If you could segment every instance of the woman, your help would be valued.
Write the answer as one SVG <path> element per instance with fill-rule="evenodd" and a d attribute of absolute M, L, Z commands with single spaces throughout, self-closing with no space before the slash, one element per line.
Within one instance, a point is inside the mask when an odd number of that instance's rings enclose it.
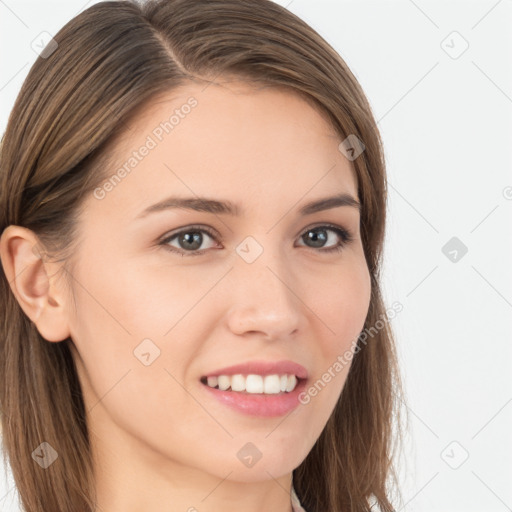
<path fill-rule="evenodd" d="M 1 242 L 2 277 L 1 396 L 4 445 L 23 505 L 28 512 L 109 511 L 344 511 L 393 510 L 388 480 L 396 477 L 392 463 L 393 436 L 400 385 L 393 340 L 378 281 L 386 212 L 385 166 L 378 130 L 364 93 L 343 60 L 313 29 L 282 7 L 267 0 L 162 0 L 149 2 L 100 2 L 81 13 L 63 28 L 32 67 L 11 113 L 1 149 Z"/>

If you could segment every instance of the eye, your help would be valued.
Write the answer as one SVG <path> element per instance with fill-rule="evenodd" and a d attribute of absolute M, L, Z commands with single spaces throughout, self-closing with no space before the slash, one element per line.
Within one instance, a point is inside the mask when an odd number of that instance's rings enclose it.
<path fill-rule="evenodd" d="M 183 256 L 193 256 L 203 254 L 209 247 L 199 250 L 204 241 L 204 235 L 214 240 L 218 237 L 208 228 L 196 226 L 190 226 L 185 229 L 165 237 L 157 244 L 172 252 L 177 253 Z M 351 233 L 345 229 L 335 225 L 319 225 L 321 226 L 310 227 L 301 235 L 300 239 L 313 245 L 308 247 L 313 249 L 317 249 L 321 252 L 328 253 L 342 250 L 345 246 L 353 240 Z M 325 244 L 331 242 L 331 244 L 325 248 Z M 178 246 L 170 244 L 174 241 Z M 210 248 L 215 247 L 214 243 Z"/>
<path fill-rule="evenodd" d="M 203 227 L 193 226 L 189 226 L 188 228 L 165 238 L 158 243 L 172 252 L 175 252 L 184 256 L 202 255 L 204 251 L 197 251 L 202 244 L 204 239 L 203 233 L 204 234 L 211 238 L 215 238 L 215 234 L 211 231 Z M 178 247 L 174 247 L 168 244 L 175 239 L 177 239 Z"/>
<path fill-rule="evenodd" d="M 351 233 L 345 229 L 335 225 L 322 225 L 309 228 L 301 237 L 301 239 L 313 243 L 313 248 L 320 248 L 320 251 L 329 253 L 332 252 L 340 251 L 349 243 L 354 240 Z M 325 248 L 324 244 L 330 241 L 335 243 Z M 334 233 L 334 236 L 325 235 L 329 232 Z M 340 240 L 336 242 L 336 237 Z"/>

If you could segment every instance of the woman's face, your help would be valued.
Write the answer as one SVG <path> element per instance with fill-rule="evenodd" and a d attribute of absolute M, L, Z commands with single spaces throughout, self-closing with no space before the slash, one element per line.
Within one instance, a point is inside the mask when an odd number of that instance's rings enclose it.
<path fill-rule="evenodd" d="M 328 421 L 344 385 L 351 362 L 344 357 L 363 328 L 370 301 L 370 279 L 360 236 L 358 207 L 336 203 L 302 211 L 309 203 L 345 194 L 357 199 L 357 182 L 350 161 L 337 149 L 341 140 L 313 107 L 291 92 L 239 82 L 208 85 L 189 85 L 164 95 L 129 123 L 129 131 L 115 151 L 110 183 L 105 182 L 87 199 L 80 217 L 80 240 L 70 278 L 74 299 L 69 302 L 69 328 L 86 403 L 93 440 L 107 466 L 168 475 L 207 473 L 217 478 L 246 482 L 286 476 L 304 460 Z M 203 381 L 220 373 L 251 374 L 249 388 L 254 392 L 262 382 L 269 392 L 277 384 L 279 394 L 212 389 Z M 305 372 L 295 392 L 281 392 L 281 384 L 294 386 L 283 374 L 301 374 L 297 366 L 270 366 L 282 361 L 302 366 Z M 238 386 L 245 380 L 219 378 L 216 382 Z M 171 207 L 171 202 L 190 198 L 189 207 Z M 348 231 L 353 240 L 346 243 L 336 229 Z M 262 363 L 228 372 L 228 366 Z M 229 202 L 234 212 L 218 205 Z M 307 391 L 318 381 L 316 392 Z"/>

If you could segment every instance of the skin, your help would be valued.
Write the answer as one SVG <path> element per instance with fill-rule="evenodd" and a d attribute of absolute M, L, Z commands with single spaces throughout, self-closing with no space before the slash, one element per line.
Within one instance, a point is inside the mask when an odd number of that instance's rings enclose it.
<path fill-rule="evenodd" d="M 120 182 L 102 199 L 87 196 L 79 223 L 80 242 L 66 273 L 60 263 L 39 259 L 33 249 L 39 240 L 29 229 L 9 225 L 0 241 L 2 264 L 17 300 L 46 340 L 58 343 L 69 336 L 86 402 L 98 487 L 98 511 L 119 512 L 152 511 L 224 512 L 291 511 L 290 496 L 293 470 L 306 458 L 329 418 L 343 389 L 350 362 L 306 405 L 300 405 L 288 416 L 267 418 L 244 415 L 212 399 L 198 379 L 215 369 L 255 359 L 272 360 L 290 359 L 308 368 L 310 386 L 349 348 L 363 328 L 370 301 L 370 279 L 359 231 L 360 213 L 355 207 L 341 206 L 302 217 L 297 211 L 304 203 L 345 191 L 358 200 L 356 176 L 351 164 L 337 148 L 341 140 L 318 110 L 290 91 L 231 80 L 206 86 L 193 83 L 163 95 L 129 123 L 131 129 L 116 147 L 116 162 L 121 166 L 162 121 L 194 95 L 199 104 Z M 240 217 L 181 209 L 163 211 L 135 220 L 140 211 L 170 195 L 197 196 L 231 200 L 245 210 Z M 203 232 L 202 255 L 183 257 L 158 245 L 159 240 L 195 223 L 219 233 L 216 239 Z M 331 223 L 348 230 L 354 239 L 337 252 L 326 253 L 303 237 L 310 228 Z M 236 247 L 251 235 L 264 251 L 251 265 L 237 254 Z M 134 354 L 134 349 L 146 338 L 159 348 L 160 355 L 147 367 Z M 255 444 L 263 458 L 248 468 L 235 455 L 248 442 Z M 325 247 L 337 245 L 341 237 L 327 229 Z M 167 244 L 184 252 L 191 251 L 176 238 Z"/>

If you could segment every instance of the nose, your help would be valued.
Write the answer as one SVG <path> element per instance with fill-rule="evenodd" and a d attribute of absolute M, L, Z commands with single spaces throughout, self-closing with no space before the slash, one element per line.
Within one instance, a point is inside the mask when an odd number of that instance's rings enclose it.
<path fill-rule="evenodd" d="M 305 306 L 297 290 L 298 286 L 291 270 L 287 270 L 285 263 L 280 259 L 270 257 L 268 250 L 254 262 L 250 264 L 242 260 L 237 261 L 233 270 L 230 274 L 230 296 L 231 306 L 227 315 L 229 329 L 235 334 L 242 335 L 253 333 L 272 341 L 288 339 L 298 331 L 303 317 L 302 310 Z"/>

